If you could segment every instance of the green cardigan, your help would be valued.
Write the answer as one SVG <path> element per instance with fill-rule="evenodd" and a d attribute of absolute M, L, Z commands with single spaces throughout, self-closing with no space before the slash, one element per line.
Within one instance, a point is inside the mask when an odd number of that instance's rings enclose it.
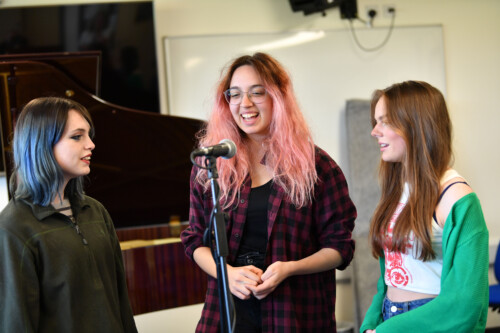
<path fill-rule="evenodd" d="M 440 294 L 432 301 L 418 308 L 396 316 L 384 322 L 382 316 L 381 310 L 387 287 L 384 281 L 385 264 L 382 256 L 380 260 L 381 276 L 378 281 L 377 287 L 378 291 L 374 297 L 372 303 L 365 316 L 360 332 L 370 329 L 376 329 L 376 333 L 396 332 L 485 332 L 489 300 L 488 271 L 489 267 L 488 232 L 479 201 L 475 193 L 470 193 L 456 202 L 452 208 L 445 224 L 443 235 L 443 263 Z"/>

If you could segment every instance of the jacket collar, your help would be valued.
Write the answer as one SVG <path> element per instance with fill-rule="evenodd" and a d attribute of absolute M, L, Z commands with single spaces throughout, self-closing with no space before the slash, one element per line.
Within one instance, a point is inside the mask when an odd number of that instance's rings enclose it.
<path fill-rule="evenodd" d="M 30 207 L 35 218 L 41 221 L 50 216 L 59 212 L 51 205 L 46 206 L 42 206 L 37 204 L 34 204 L 31 200 L 27 199 L 18 199 Z M 86 196 L 82 199 L 76 199 L 70 201 L 73 213 L 76 217 L 81 210 L 89 206 Z"/>

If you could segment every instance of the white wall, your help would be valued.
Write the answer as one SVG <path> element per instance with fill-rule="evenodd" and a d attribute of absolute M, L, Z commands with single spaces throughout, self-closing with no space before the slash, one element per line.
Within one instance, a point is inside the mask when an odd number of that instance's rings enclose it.
<path fill-rule="evenodd" d="M 397 0 L 357 0 L 360 17 L 366 18 L 364 8 L 376 6 L 380 9 L 387 4 L 396 6 L 396 26 L 439 24 L 443 26 L 447 91 L 447 100 L 454 126 L 455 137 L 454 141 L 456 160 L 455 166 L 468 180 L 480 197 L 493 244 L 500 240 L 500 211 L 497 207 L 500 197 L 500 178 L 496 172 L 500 162 L 499 146 L 500 142 L 500 132 L 497 128 L 500 123 L 500 19 L 500 0 Z M 163 36 L 208 35 L 234 33 L 276 32 L 305 29 L 348 29 L 347 21 L 340 19 L 338 9 L 329 10 L 326 17 L 316 14 L 305 16 L 301 13 L 292 13 L 288 0 L 155 0 L 156 35 L 162 112 L 167 113 Z M 49 4 L 86 3 L 111 2 L 111 1 L 2 0 L 0 8 Z M 375 26 L 386 26 L 390 19 L 381 16 L 375 19 Z M 358 28 L 362 23 L 355 23 Z"/>

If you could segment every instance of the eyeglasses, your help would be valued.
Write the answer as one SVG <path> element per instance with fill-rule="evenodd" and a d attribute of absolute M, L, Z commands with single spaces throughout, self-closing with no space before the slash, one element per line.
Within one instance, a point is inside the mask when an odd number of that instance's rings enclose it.
<path fill-rule="evenodd" d="M 232 105 L 238 105 L 242 102 L 244 94 L 247 94 L 247 96 L 253 103 L 258 104 L 264 102 L 266 98 L 267 92 L 265 88 L 261 86 L 256 86 L 251 88 L 247 93 L 237 88 L 231 88 L 225 91 L 224 90 L 224 95 L 227 102 Z"/>

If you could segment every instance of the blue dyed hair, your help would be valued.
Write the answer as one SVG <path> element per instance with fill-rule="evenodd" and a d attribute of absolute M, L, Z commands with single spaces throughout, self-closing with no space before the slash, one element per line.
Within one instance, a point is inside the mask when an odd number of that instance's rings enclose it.
<path fill-rule="evenodd" d="M 85 107 L 78 103 L 69 99 L 54 97 L 35 98 L 26 105 L 17 120 L 14 132 L 13 145 L 14 171 L 10 181 L 10 189 L 15 199 L 30 199 L 36 204 L 47 207 L 58 193 L 60 187 L 64 181 L 63 172 L 55 158 L 53 150 L 55 144 L 60 140 L 65 128 L 70 110 L 74 110 L 81 114 L 90 124 L 90 137 L 94 136 L 94 127 L 89 113 Z M 79 176 L 70 180 L 66 186 L 64 193 L 69 199 L 83 198 L 83 177 Z"/>

